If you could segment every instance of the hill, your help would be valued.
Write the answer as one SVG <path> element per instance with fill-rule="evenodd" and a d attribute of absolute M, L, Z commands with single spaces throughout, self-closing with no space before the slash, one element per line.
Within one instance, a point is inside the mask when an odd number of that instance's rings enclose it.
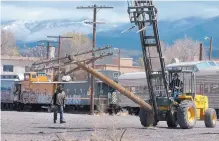
<path fill-rule="evenodd" d="M 203 39 L 206 36 L 213 36 L 213 58 L 219 58 L 219 16 L 211 18 L 205 19 L 196 17 L 192 17 L 184 18 L 179 20 L 171 21 L 159 21 L 158 24 L 159 29 L 160 39 L 166 43 L 171 45 L 175 40 L 183 38 L 186 36 L 191 39 L 200 41 L 204 43 L 205 47 L 209 47 L 209 41 Z M 85 20 L 78 22 L 79 21 L 61 20 L 49 20 L 45 21 L 3 21 L 1 26 L 5 29 L 10 30 L 15 33 L 18 40 L 17 45 L 23 49 L 24 44 L 31 47 L 36 46 L 36 41 L 42 39 L 46 39 L 46 35 L 56 35 L 71 31 L 77 31 L 86 34 L 90 37 L 92 37 L 92 26 L 84 23 Z M 141 52 L 139 34 L 136 33 L 137 29 L 136 28 L 129 32 L 122 33 L 120 32 L 132 26 L 130 23 L 116 24 L 110 24 L 102 25 L 98 26 L 97 39 L 97 46 L 102 46 L 108 44 L 121 49 L 125 50 L 131 54 L 133 50 Z"/>

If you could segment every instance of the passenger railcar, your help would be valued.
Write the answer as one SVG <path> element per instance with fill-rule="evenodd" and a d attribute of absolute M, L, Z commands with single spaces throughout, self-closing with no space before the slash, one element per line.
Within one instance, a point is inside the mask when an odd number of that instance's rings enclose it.
<path fill-rule="evenodd" d="M 195 62 L 186 62 L 174 63 L 166 66 L 166 69 L 169 70 L 174 69 L 191 70 L 195 73 L 196 79 L 196 93 L 199 94 L 207 95 L 209 98 L 209 107 L 217 109 L 216 110 L 218 115 L 219 113 L 219 64 L 218 62 L 210 61 L 197 61 Z M 129 90 L 138 95 L 143 99 L 148 99 L 149 97 L 145 72 L 136 72 L 132 73 L 127 73 L 119 76 L 118 81 L 119 84 L 125 87 Z M 118 94 L 118 100 L 117 104 L 119 107 L 128 109 L 130 112 L 134 109 L 138 109 L 138 105 L 133 102 L 124 96 L 120 94 Z M 155 91 L 159 91 L 160 90 L 155 87 Z"/>

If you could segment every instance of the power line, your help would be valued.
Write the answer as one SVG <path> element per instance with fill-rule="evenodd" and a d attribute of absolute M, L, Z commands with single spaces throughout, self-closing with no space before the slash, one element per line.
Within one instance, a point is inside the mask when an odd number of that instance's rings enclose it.
<path fill-rule="evenodd" d="M 114 7 L 108 6 L 97 6 L 95 3 L 94 5 L 85 7 L 83 6 L 78 6 L 77 9 L 93 9 L 93 22 L 88 22 L 91 24 L 93 24 L 93 49 L 95 49 L 96 43 L 96 24 L 99 24 L 96 21 L 97 12 L 101 9 L 111 9 Z M 92 74 L 91 76 L 91 87 L 90 102 L 90 114 L 93 115 L 94 113 L 94 79 Z M 92 61 L 92 68 L 94 68 L 94 65 L 95 61 L 96 60 Z M 92 56 L 94 56 L 94 53 L 92 53 Z"/>
<path fill-rule="evenodd" d="M 76 53 L 71 55 L 67 55 L 63 57 L 54 58 L 52 59 L 39 61 L 32 64 L 31 68 L 36 71 L 40 71 L 49 69 L 54 68 L 58 68 L 60 66 L 64 66 L 77 63 L 78 62 L 83 62 L 87 64 L 89 64 L 93 61 L 91 60 L 96 60 L 104 57 L 113 55 L 113 53 L 109 52 L 102 52 L 101 51 L 113 48 L 110 46 L 104 46 L 106 47 L 96 48 L 94 51 L 93 49 L 81 52 Z M 101 52 L 101 54 L 98 56 L 87 58 L 82 60 L 74 61 L 68 58 L 70 58 L 75 57 L 86 54 L 92 53 L 94 52 Z M 72 73 L 73 72 L 81 68 L 79 66 L 67 72 L 67 74 L 65 72 L 65 75 Z M 53 63 L 58 61 L 61 60 L 62 60 L 62 63 L 58 64 L 59 63 Z M 50 63 L 52 63 L 51 65 L 47 65 Z M 42 65 L 44 65 L 43 67 L 39 67 Z"/>

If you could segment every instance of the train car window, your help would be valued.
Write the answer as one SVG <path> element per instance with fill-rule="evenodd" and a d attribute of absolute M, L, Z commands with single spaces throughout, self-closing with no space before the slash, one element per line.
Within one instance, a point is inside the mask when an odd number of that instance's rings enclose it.
<path fill-rule="evenodd" d="M 113 75 L 114 78 L 118 78 L 119 77 L 119 73 L 118 72 L 114 72 Z"/>
<path fill-rule="evenodd" d="M 29 80 L 30 76 L 30 75 L 31 74 L 27 73 L 25 74 L 24 75 L 24 80 Z"/>
<path fill-rule="evenodd" d="M 83 94 L 83 89 L 80 89 L 80 94 Z"/>
<path fill-rule="evenodd" d="M 37 73 L 37 76 L 46 76 L 46 73 Z"/>
<path fill-rule="evenodd" d="M 187 65 L 186 70 L 190 70 L 194 71 L 194 66 L 188 66 Z"/>
<path fill-rule="evenodd" d="M 181 67 L 182 70 L 186 70 L 187 69 L 186 65 L 185 67 Z"/>
<path fill-rule="evenodd" d="M 14 66 L 12 65 L 3 65 L 3 71 L 6 72 L 13 72 Z"/>
<path fill-rule="evenodd" d="M 196 72 L 198 71 L 198 69 L 195 65 L 193 70 L 195 71 L 193 72 Z"/>
<path fill-rule="evenodd" d="M 219 90 L 218 92 L 219 88 L 219 85 L 215 84 L 211 84 L 211 90 L 210 88 L 211 93 L 218 94 Z"/>
<path fill-rule="evenodd" d="M 196 66 L 199 70 L 202 69 L 209 68 L 209 64 L 207 62 L 203 62 L 196 65 Z"/>
<path fill-rule="evenodd" d="M 205 82 L 204 87 L 204 92 L 205 94 L 209 93 L 209 84 L 206 84 Z"/>
<path fill-rule="evenodd" d="M 52 79 L 51 78 L 51 75 L 47 75 L 48 80 Z"/>
<path fill-rule="evenodd" d="M 113 90 L 113 88 L 109 86 L 108 85 L 108 90 L 111 91 Z"/>
<path fill-rule="evenodd" d="M 103 95 L 103 89 L 100 90 L 100 95 Z"/>
<path fill-rule="evenodd" d="M 212 66 L 216 66 L 216 64 L 212 61 L 208 61 L 209 65 Z"/>
<path fill-rule="evenodd" d="M 200 84 L 200 93 L 203 94 L 204 90 L 203 91 L 204 87 L 203 89 L 203 84 Z"/>
<path fill-rule="evenodd" d="M 136 93 L 136 87 L 131 87 L 131 91 L 132 93 Z"/>
<path fill-rule="evenodd" d="M 36 78 L 36 75 L 34 74 L 33 73 L 32 78 Z"/>

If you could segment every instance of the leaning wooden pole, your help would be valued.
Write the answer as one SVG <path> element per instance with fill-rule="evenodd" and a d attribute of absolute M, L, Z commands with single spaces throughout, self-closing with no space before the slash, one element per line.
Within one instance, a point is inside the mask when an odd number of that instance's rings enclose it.
<path fill-rule="evenodd" d="M 139 97 L 134 94 L 123 87 L 115 82 L 104 75 L 100 73 L 91 67 L 88 66 L 88 65 L 81 63 L 79 59 L 78 59 L 73 56 L 69 56 L 69 58 L 71 61 L 75 61 L 76 63 L 74 64 L 76 64 L 84 70 L 91 74 L 97 78 L 101 80 L 115 89 L 121 93 L 119 94 L 122 94 L 129 98 L 130 99 L 143 108 L 148 111 L 152 111 L 152 109 L 151 105 L 147 103 Z"/>

